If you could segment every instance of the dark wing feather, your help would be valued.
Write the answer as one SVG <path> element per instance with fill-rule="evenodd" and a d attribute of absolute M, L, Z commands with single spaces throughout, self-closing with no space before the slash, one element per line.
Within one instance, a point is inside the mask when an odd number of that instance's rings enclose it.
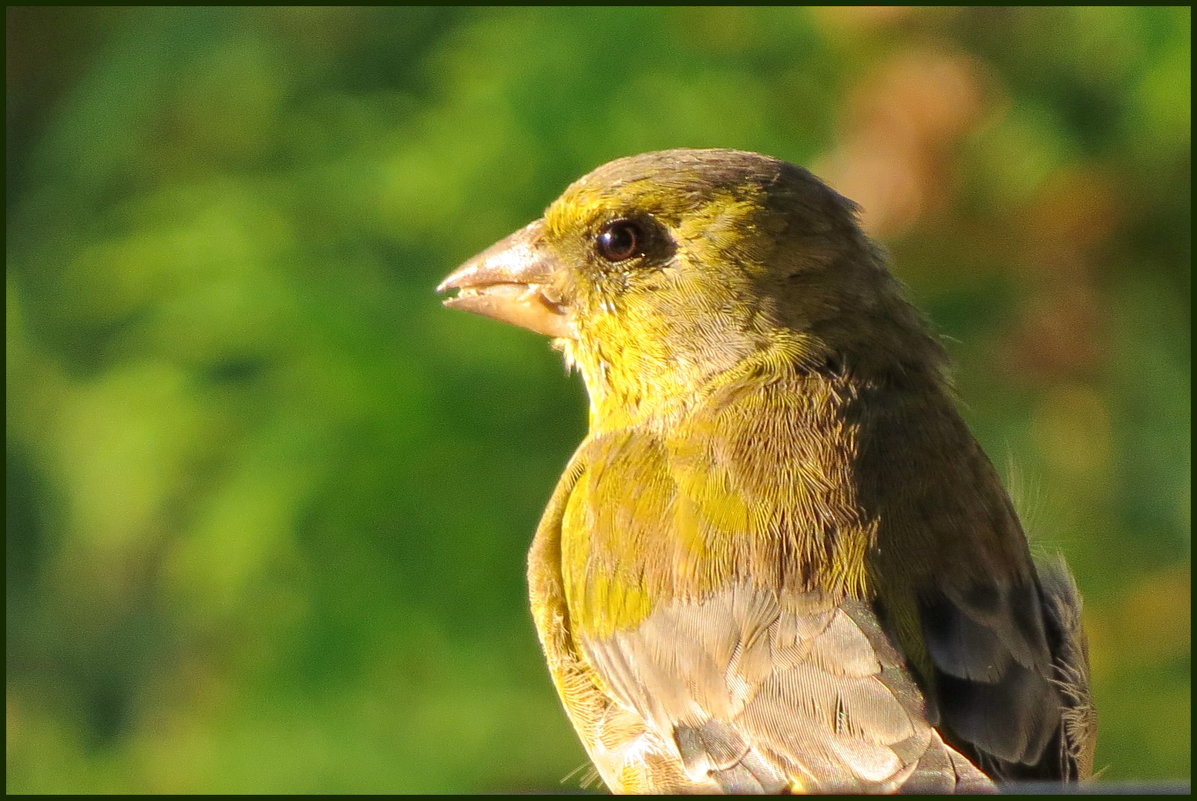
<path fill-rule="evenodd" d="M 990 586 L 986 606 L 979 606 L 961 593 L 942 593 L 920 602 L 920 618 L 927 649 L 936 670 L 935 683 L 940 711 L 954 732 L 988 758 L 1011 766 L 1002 775 L 1012 772 L 1016 765 L 1038 765 L 1059 722 L 1060 699 L 1052 681 L 1042 619 L 1034 613 L 1041 609 L 1035 585 Z"/>

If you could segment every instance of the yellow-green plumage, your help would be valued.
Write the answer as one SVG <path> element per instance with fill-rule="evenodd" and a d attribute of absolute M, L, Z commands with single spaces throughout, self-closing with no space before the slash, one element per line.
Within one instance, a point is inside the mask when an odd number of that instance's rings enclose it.
<path fill-rule="evenodd" d="M 460 268 L 442 287 L 463 290 L 450 304 L 549 333 L 582 374 L 591 398 L 590 432 L 571 460 L 538 529 L 528 563 L 533 612 L 552 674 L 568 711 L 602 778 L 616 791 L 711 792 L 981 790 L 994 778 L 1083 778 L 1091 767 L 1093 721 L 1076 593 L 1060 565 L 1039 579 L 1015 513 L 992 467 L 955 410 L 943 372 L 945 355 L 855 222 L 854 207 L 803 170 L 754 153 L 682 150 L 612 161 L 575 183 L 533 224 Z"/>

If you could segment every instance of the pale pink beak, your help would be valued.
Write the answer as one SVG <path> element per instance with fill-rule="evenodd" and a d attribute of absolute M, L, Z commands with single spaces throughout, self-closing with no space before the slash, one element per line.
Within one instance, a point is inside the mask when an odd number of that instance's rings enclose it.
<path fill-rule="evenodd" d="M 478 314 L 526 328 L 551 337 L 576 338 L 571 312 L 555 287 L 559 282 L 559 265 L 543 241 L 543 221 L 537 220 L 502 240 L 465 262 L 441 282 L 436 291 L 459 290 L 458 294 L 443 301 L 445 306 Z"/>

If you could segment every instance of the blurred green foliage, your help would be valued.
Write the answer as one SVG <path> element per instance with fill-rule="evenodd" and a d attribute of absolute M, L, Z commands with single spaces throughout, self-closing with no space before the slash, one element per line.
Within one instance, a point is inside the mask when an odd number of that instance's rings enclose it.
<path fill-rule="evenodd" d="M 6 786 L 9 792 L 448 792 L 550 790 L 585 759 L 549 685 L 525 606 L 524 552 L 555 479 L 584 430 L 584 392 L 538 336 L 441 309 L 432 287 L 461 260 L 534 217 L 572 179 L 614 156 L 675 146 L 739 146 L 806 164 L 865 206 L 865 223 L 893 252 L 896 271 L 949 338 L 966 415 L 1016 493 L 1039 548 L 1065 552 L 1086 595 L 1105 779 L 1183 779 L 1190 771 L 1190 10 L 1186 8 L 930 9 L 190 8 L 7 8 Z"/>

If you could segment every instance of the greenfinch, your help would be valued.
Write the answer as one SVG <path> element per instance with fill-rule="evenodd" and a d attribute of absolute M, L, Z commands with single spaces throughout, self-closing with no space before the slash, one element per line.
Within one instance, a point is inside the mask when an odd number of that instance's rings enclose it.
<path fill-rule="evenodd" d="M 726 150 L 669 150 L 614 160 L 576 181 L 537 220 L 460 266 L 438 288 L 457 291 L 445 304 L 547 334 L 581 374 L 590 397 L 589 432 L 568 463 L 538 527 L 527 563 L 532 612 L 553 681 L 597 772 L 614 792 L 973 792 L 994 790 L 994 782 L 1084 779 L 1092 770 L 1095 725 L 1077 589 L 1061 559 L 1034 565 L 1022 527 L 996 472 L 954 407 L 944 351 L 858 224 L 855 206 L 802 168 L 759 154 Z"/>

